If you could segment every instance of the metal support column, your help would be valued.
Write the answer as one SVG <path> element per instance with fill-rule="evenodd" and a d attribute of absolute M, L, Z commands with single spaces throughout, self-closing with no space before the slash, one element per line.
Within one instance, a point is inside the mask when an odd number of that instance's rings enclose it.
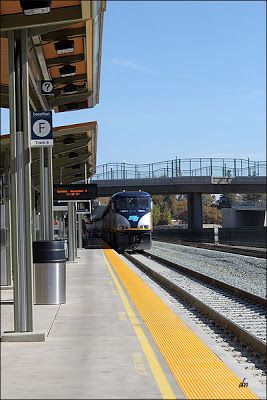
<path fill-rule="evenodd" d="M 74 257 L 77 258 L 77 241 L 78 243 L 77 236 L 77 211 L 76 213 L 77 208 L 77 204 L 75 201 L 74 205 L 73 216 L 73 221 L 74 232 L 73 230 L 74 236 L 73 234 L 74 240 Z"/>
<path fill-rule="evenodd" d="M 14 256 L 13 260 L 14 266 L 14 331 L 21 332 L 33 331 L 33 313 L 32 260 L 32 242 L 31 219 L 32 208 L 31 203 L 31 170 L 30 147 L 29 95 L 28 51 L 28 35 L 27 28 L 16 32 L 16 38 L 12 37 L 12 33 L 9 34 L 9 47 L 10 51 L 9 58 L 10 63 L 9 65 L 11 77 L 9 84 L 11 94 L 16 93 L 15 100 L 11 98 L 10 110 L 16 101 L 15 114 L 11 116 L 11 155 L 12 169 L 16 167 L 15 188 L 12 184 L 12 192 L 15 191 L 15 196 L 12 195 L 11 201 L 17 203 L 12 205 L 12 230 L 17 230 L 17 236 L 12 233 L 13 248 L 17 248 L 17 255 L 15 249 L 13 252 Z M 15 142 L 12 138 L 16 134 Z M 14 126 L 15 125 L 16 133 L 14 132 Z M 14 175 L 12 179 L 14 182 Z"/>
<path fill-rule="evenodd" d="M 39 163 L 40 171 L 40 239 L 45 241 L 46 237 L 46 233 L 45 212 L 45 193 L 44 172 L 44 149 L 43 147 L 39 149 L 39 159 L 40 165 Z"/>
<path fill-rule="evenodd" d="M 54 236 L 54 223 L 53 202 L 53 172 L 52 151 L 52 146 L 47 147 L 47 161 L 48 179 L 47 183 L 48 203 L 48 232 L 48 238 L 49 240 L 53 240 Z"/>
<path fill-rule="evenodd" d="M 74 202 L 68 202 L 68 260 L 70 261 L 74 261 L 75 253 L 75 247 L 74 239 L 75 241 L 74 222 L 74 206 L 75 208 Z"/>
<path fill-rule="evenodd" d="M 11 209 L 10 192 L 11 188 L 10 187 L 10 174 L 8 173 L 7 177 L 8 189 L 8 193 L 6 205 L 6 211 L 7 231 L 7 240 L 8 244 L 7 255 L 7 284 L 10 285 L 12 284 L 12 248 L 11 227 Z"/>
<path fill-rule="evenodd" d="M 12 242 L 11 251 L 13 275 L 14 293 L 14 323 L 15 329 L 19 327 L 19 323 L 20 319 L 19 310 L 18 285 L 18 241 L 17 218 L 18 211 L 17 192 L 17 182 L 16 159 L 16 109 L 15 76 L 15 54 L 14 50 L 15 46 L 14 31 L 10 31 L 8 34 L 8 51 L 9 73 L 9 94 L 10 138 L 10 186 L 13 190 L 10 190 L 10 198 L 11 218 L 10 222 L 11 234 L 11 244 Z"/>
<path fill-rule="evenodd" d="M 46 148 L 39 148 L 40 170 L 40 196 L 41 200 L 40 205 L 41 236 L 41 240 L 53 240 L 53 227 L 54 223 L 53 210 L 53 176 L 52 153 L 52 147 Z"/>
<path fill-rule="evenodd" d="M 44 215 L 43 218 L 45 229 L 45 235 L 44 240 L 49 240 L 49 216 L 49 194 L 47 189 L 49 184 L 49 175 L 48 166 L 44 166 L 44 181 L 43 179 L 44 185 L 44 207 L 42 211 L 41 209 L 41 214 L 43 211 Z"/>
<path fill-rule="evenodd" d="M 82 214 L 78 214 L 78 248 L 81 249 L 83 248 L 82 241 Z"/>

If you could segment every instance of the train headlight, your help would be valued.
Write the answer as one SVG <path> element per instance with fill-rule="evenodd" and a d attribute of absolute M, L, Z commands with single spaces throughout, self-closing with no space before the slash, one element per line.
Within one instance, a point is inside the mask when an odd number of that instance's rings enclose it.
<path fill-rule="evenodd" d="M 145 225 L 144 227 L 145 229 L 149 229 L 149 225 Z"/>
<path fill-rule="evenodd" d="M 140 228 L 143 229 L 144 227 L 144 225 L 141 225 Z"/>

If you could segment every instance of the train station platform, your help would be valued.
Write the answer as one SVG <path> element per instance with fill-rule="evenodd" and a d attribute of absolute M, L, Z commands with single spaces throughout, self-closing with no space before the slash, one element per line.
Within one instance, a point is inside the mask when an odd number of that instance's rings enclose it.
<path fill-rule="evenodd" d="M 253 387 L 240 387 L 240 382 L 245 377 L 239 376 L 214 353 L 124 262 L 120 256 L 103 244 L 99 245 L 93 240 L 87 249 L 78 250 L 77 262 L 67 263 L 67 301 L 65 305 L 34 306 L 35 330 L 46 332 L 46 342 L 1 342 L 1 398 L 6 399 L 182 399 L 256 399 L 261 397 L 253 391 Z M 2 290 L 2 298 L 1 333 L 12 330 L 13 319 L 12 290 Z"/>

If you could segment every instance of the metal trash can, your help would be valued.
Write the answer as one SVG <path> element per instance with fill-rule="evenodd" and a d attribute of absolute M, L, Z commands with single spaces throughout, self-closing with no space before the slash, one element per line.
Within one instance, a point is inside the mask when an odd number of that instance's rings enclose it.
<path fill-rule="evenodd" d="M 37 241 L 33 242 L 33 252 L 34 274 L 34 304 L 64 304 L 66 301 L 66 257 L 64 245 L 64 240 L 44 240 L 42 241 Z"/>

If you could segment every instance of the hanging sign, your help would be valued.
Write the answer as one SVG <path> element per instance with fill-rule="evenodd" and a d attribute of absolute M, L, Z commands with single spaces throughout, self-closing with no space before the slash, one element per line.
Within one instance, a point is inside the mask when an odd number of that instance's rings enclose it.
<path fill-rule="evenodd" d="M 72 184 L 66 185 L 54 184 L 54 192 L 53 199 L 59 201 L 77 201 L 95 199 L 97 196 L 97 184 Z"/>
<path fill-rule="evenodd" d="M 31 112 L 31 147 L 41 147 L 52 146 L 53 144 L 52 118 L 52 111 L 47 111 L 37 112 L 33 111 L 35 112 Z"/>
<path fill-rule="evenodd" d="M 41 83 L 41 94 L 44 95 L 51 95 L 55 94 L 52 92 L 54 92 L 54 88 L 52 80 L 42 80 Z"/>

